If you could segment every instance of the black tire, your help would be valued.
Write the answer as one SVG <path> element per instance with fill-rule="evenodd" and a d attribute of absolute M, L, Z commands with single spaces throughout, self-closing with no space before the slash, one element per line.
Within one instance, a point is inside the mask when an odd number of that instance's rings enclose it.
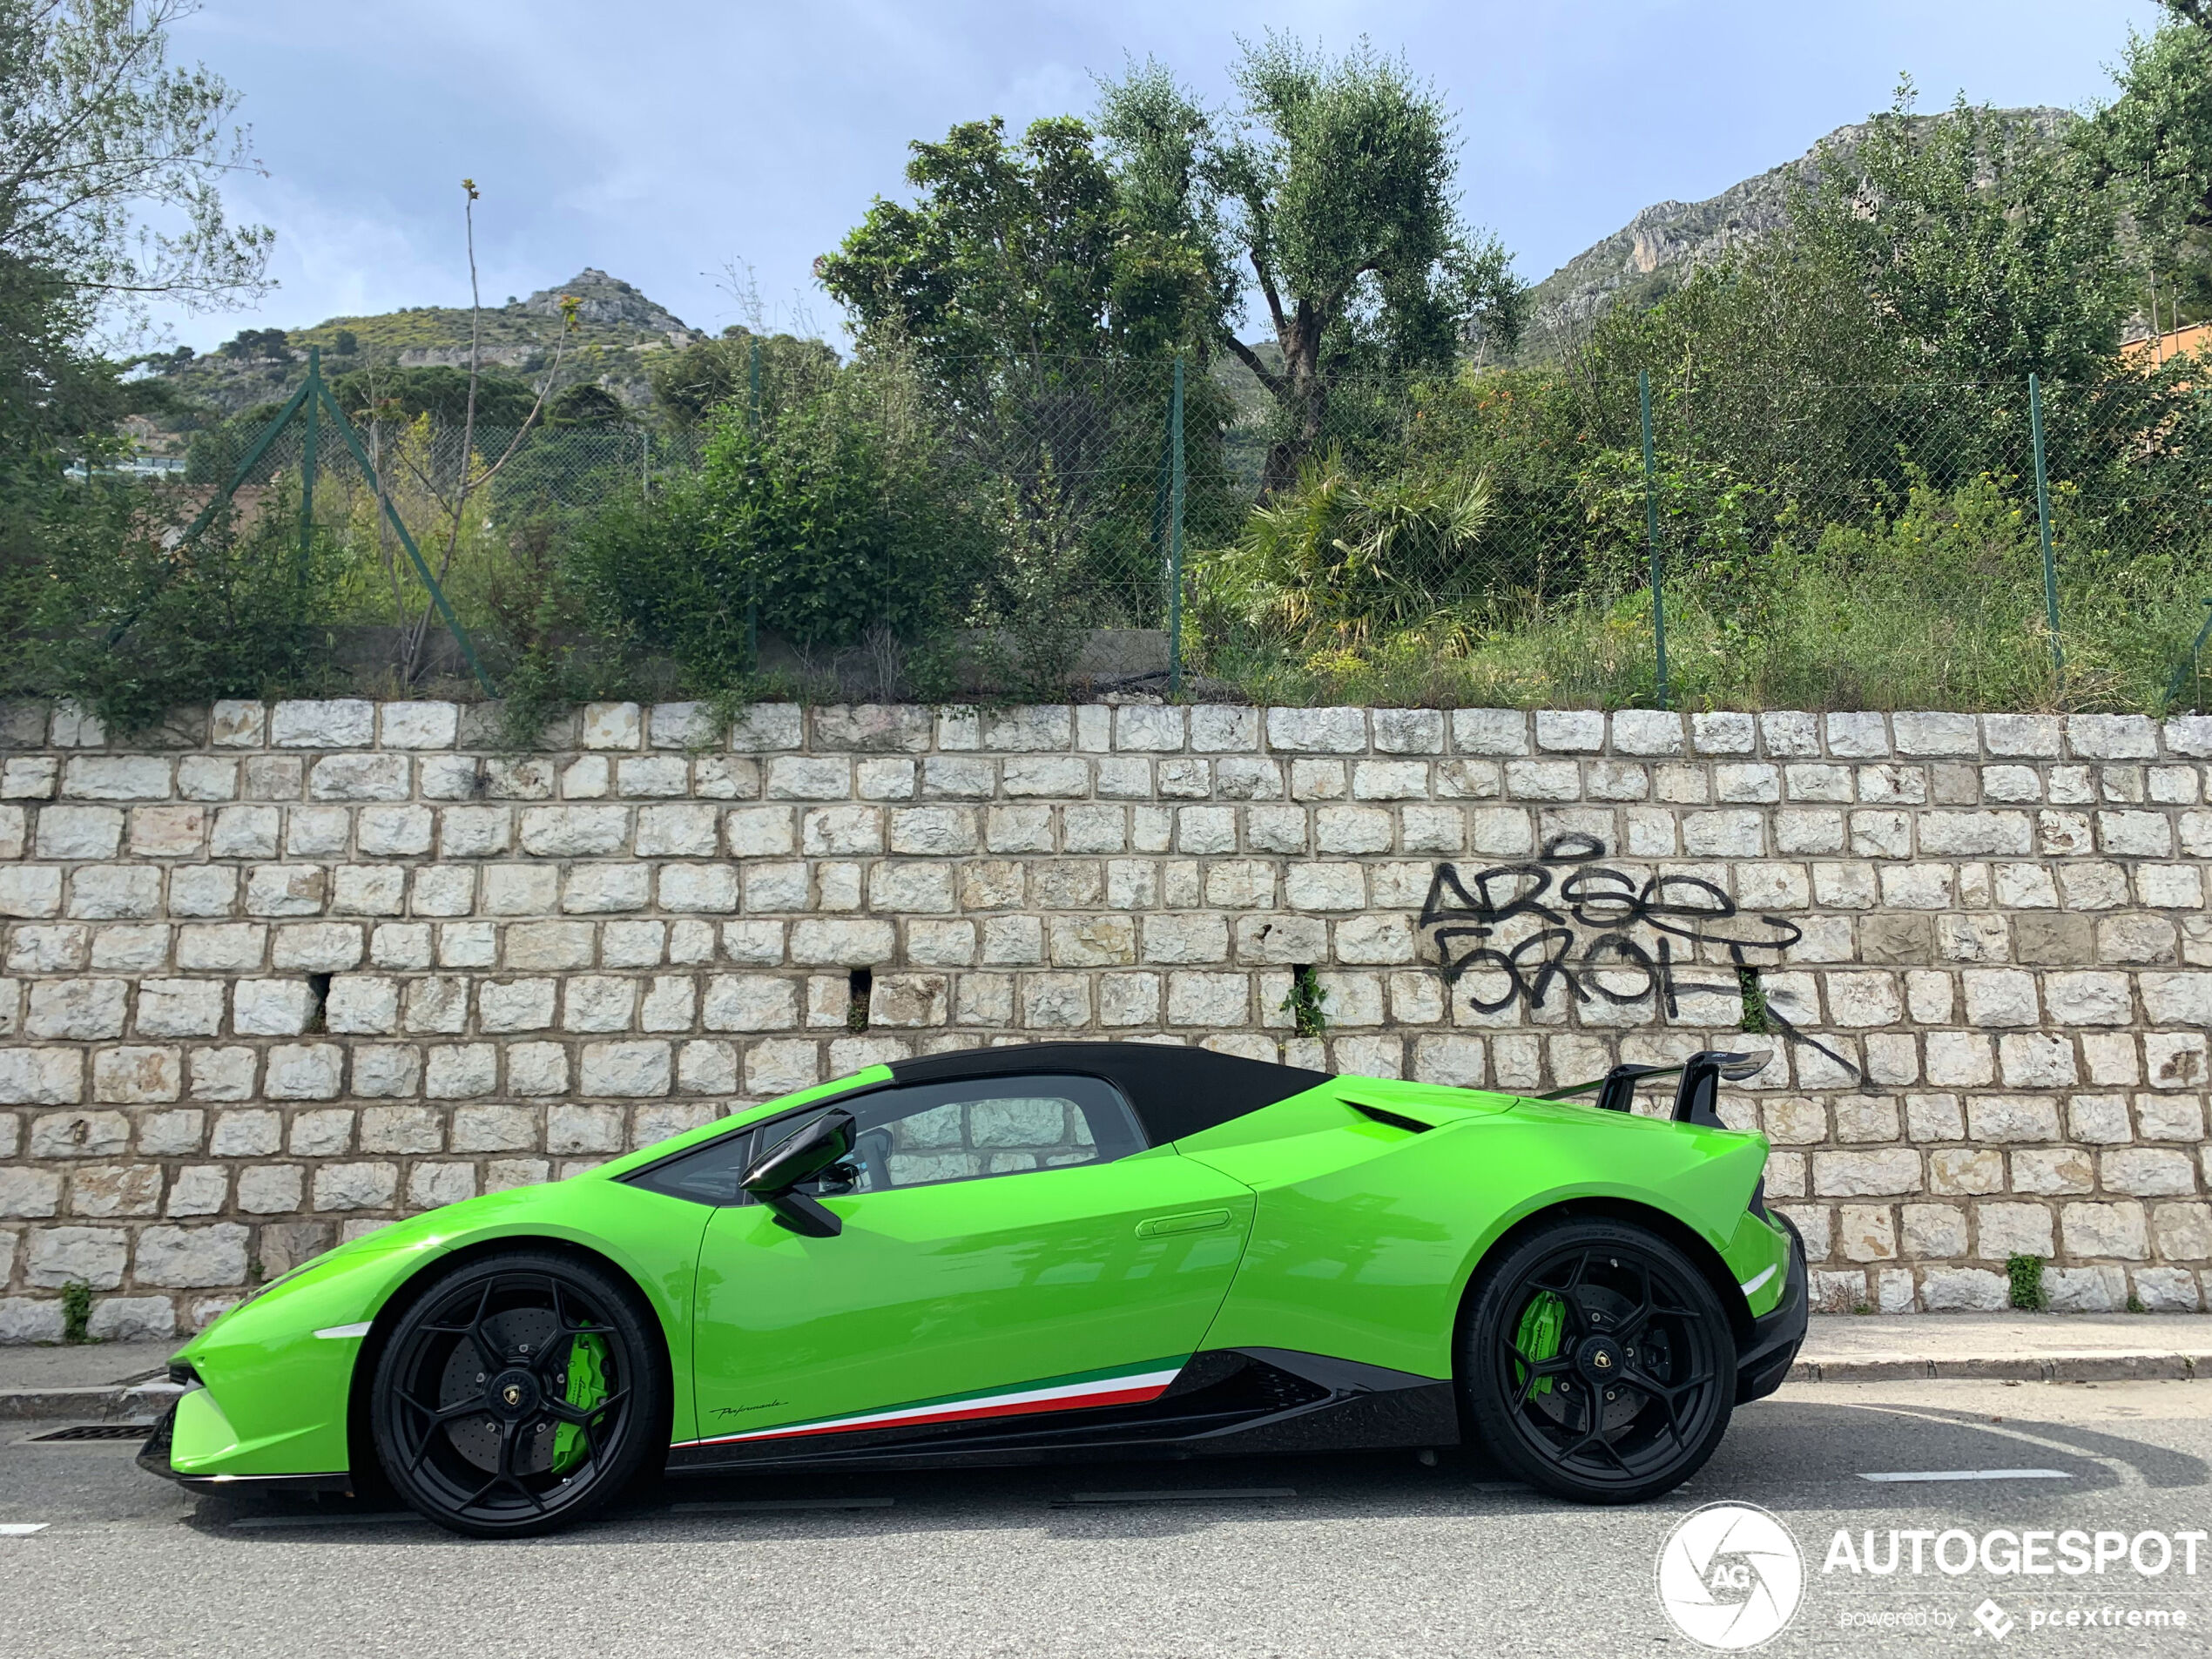
<path fill-rule="evenodd" d="M 598 1512 L 664 1456 L 669 1394 L 665 1345 L 655 1319 L 627 1284 L 589 1262 L 548 1252 L 520 1251 L 466 1262 L 435 1281 L 402 1312 L 384 1344 L 371 1386 L 368 1413 L 381 1473 L 405 1503 L 440 1526 L 474 1537 L 518 1537 L 570 1526 Z"/>
<path fill-rule="evenodd" d="M 1565 1218 L 1514 1242 L 1484 1270 L 1471 1296 L 1460 1337 L 1458 1371 L 1462 1396 L 1480 1442 L 1520 1479 L 1564 1499 L 1594 1504 L 1632 1504 L 1674 1489 L 1705 1463 L 1726 1432 L 1736 1388 L 1736 1343 L 1725 1312 L 1704 1274 L 1664 1237 L 1632 1224 L 1601 1218 Z"/>

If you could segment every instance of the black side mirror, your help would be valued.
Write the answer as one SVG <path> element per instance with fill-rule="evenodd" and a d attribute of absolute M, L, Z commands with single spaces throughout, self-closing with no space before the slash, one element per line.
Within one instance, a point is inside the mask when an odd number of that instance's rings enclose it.
<path fill-rule="evenodd" d="M 741 1177 L 740 1187 L 773 1211 L 781 1224 L 809 1237 L 832 1237 L 841 1231 L 841 1220 L 812 1197 L 792 1190 L 846 1158 L 853 1148 L 857 1123 L 850 1112 L 833 1109 L 811 1121 L 758 1158 Z"/>

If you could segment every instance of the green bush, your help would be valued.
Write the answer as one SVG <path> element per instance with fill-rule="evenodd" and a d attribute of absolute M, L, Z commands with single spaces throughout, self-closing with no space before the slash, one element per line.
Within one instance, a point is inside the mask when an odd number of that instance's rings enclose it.
<path fill-rule="evenodd" d="M 331 681 L 327 631 L 338 555 L 320 534 L 303 554 L 299 543 L 297 501 L 280 484 L 245 526 L 226 508 L 191 542 L 171 546 L 179 527 L 145 492 L 120 489 L 59 494 L 45 502 L 30 536 L 37 557 L 10 570 L 7 610 L 17 621 L 0 649 L 0 676 L 14 691 L 73 698 L 123 733 L 149 728 L 172 709 L 227 697 L 273 695 L 319 689 Z"/>
<path fill-rule="evenodd" d="M 2043 1311 L 2048 1307 L 2048 1295 L 2044 1283 L 2045 1258 L 2031 1254 L 2013 1254 L 2007 1258 L 2008 1302 L 2013 1308 L 2026 1311 Z"/>
<path fill-rule="evenodd" d="M 732 686 L 752 671 L 747 616 L 757 609 L 758 625 L 807 649 L 846 647 L 877 624 L 911 638 L 944 624 L 983 567 L 987 537 L 974 491 L 900 398 L 894 381 L 851 370 L 825 389 L 755 420 L 743 407 L 725 405 L 714 421 L 699 472 L 645 497 L 617 501 L 580 533 L 574 576 L 594 617 L 649 651 L 673 657 L 700 690 Z"/>
<path fill-rule="evenodd" d="M 93 1301 L 90 1285 L 83 1279 L 71 1279 L 63 1286 L 61 1298 L 64 1324 L 64 1342 L 72 1345 L 81 1345 L 95 1340 L 89 1334 L 89 1324 Z"/>

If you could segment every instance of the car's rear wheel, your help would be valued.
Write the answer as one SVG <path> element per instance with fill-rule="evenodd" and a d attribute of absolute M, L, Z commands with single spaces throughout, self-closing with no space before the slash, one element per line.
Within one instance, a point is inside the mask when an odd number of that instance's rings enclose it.
<path fill-rule="evenodd" d="M 1487 1269 L 1471 1299 L 1461 1335 L 1459 1372 L 1466 1405 L 1481 1441 L 1513 1472 L 1538 1487 L 1577 1502 L 1627 1504 L 1679 1486 L 1708 1460 L 1727 1428 L 1735 1390 L 1735 1343 L 1727 1318 L 1710 1284 L 1677 1247 L 1656 1233 L 1625 1222 L 1594 1217 L 1558 1220 L 1514 1242 Z"/>
<path fill-rule="evenodd" d="M 448 1529 L 476 1536 L 522 1536 L 577 1522 L 604 1507 L 639 1473 L 666 1418 L 665 1352 L 650 1314 L 630 1287 L 590 1263 L 550 1253 L 516 1251 L 466 1263 L 436 1281 L 404 1312 L 385 1342 L 371 1386 L 369 1411 L 380 1464 L 394 1488 L 411 1507 Z"/>

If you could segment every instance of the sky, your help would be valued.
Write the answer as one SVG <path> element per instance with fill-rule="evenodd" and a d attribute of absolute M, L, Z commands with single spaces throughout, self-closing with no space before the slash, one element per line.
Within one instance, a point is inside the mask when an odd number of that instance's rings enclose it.
<path fill-rule="evenodd" d="M 631 281 L 698 329 L 749 320 L 745 271 L 769 325 L 838 337 L 840 316 L 810 274 L 879 194 L 900 195 L 908 141 L 995 113 L 1012 128 L 1095 105 L 1094 77 L 1152 55 L 1210 100 L 1225 99 L 1238 41 L 1278 28 L 1334 51 L 1364 35 L 1434 82 L 1458 114 L 1463 212 L 1501 236 L 1532 282 L 1659 199 L 1697 200 L 1803 152 L 1828 131 L 1887 105 L 1900 71 L 1912 75 L 1926 108 L 1951 100 L 2082 107 L 2106 96 L 2131 27 L 2148 32 L 2160 16 L 2152 0 L 1455 0 L 1433 4 L 1059 0 L 939 0 L 927 5 L 879 0 L 634 0 L 624 6 L 564 0 L 207 0 L 173 35 L 172 55 L 203 61 L 239 90 L 266 177 L 242 177 L 227 193 L 235 215 L 276 229 L 275 291 L 251 310 L 163 318 L 174 340 L 204 351 L 244 327 L 301 327 L 333 315 L 468 301 L 460 179 L 478 183 L 478 262 L 487 304 L 558 284 L 590 265 Z"/>

